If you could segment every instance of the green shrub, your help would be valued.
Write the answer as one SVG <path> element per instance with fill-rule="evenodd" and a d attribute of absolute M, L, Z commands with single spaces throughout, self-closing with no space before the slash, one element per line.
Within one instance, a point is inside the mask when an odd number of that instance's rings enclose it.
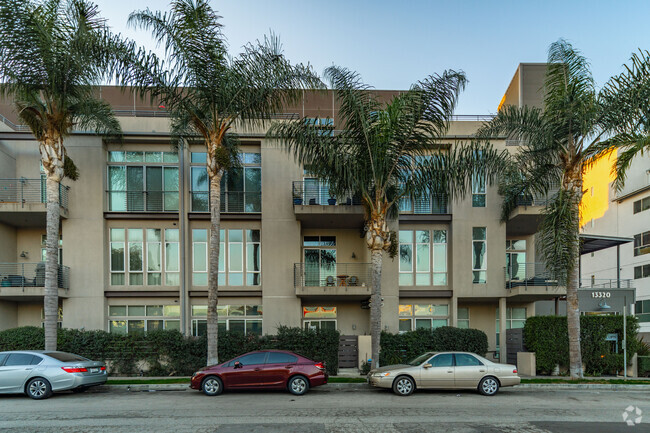
<path fill-rule="evenodd" d="M 399 334 L 393 334 L 382 332 L 381 338 L 380 365 L 386 365 L 403 363 L 428 351 L 463 351 L 472 352 L 484 356 L 488 349 L 487 335 L 482 331 L 474 329 L 464 329 L 452 327 L 441 327 L 433 330 L 420 329 Z"/>
<path fill-rule="evenodd" d="M 111 372 L 126 375 L 146 374 L 152 376 L 189 375 L 205 365 L 207 354 L 207 337 L 186 337 L 177 331 L 153 331 L 143 335 L 123 335 L 113 334 L 103 331 L 84 331 L 73 329 L 62 329 L 58 331 L 57 344 L 58 350 L 77 354 L 95 360 L 110 362 Z M 219 334 L 218 343 L 220 360 L 228 360 L 247 352 L 262 349 L 289 350 L 318 361 L 325 361 L 329 374 L 336 374 L 338 370 L 338 353 L 339 331 L 323 330 L 314 331 L 297 328 L 279 327 L 277 335 L 260 337 L 252 334 L 245 335 L 239 333 L 223 332 Z M 11 350 L 41 350 L 44 346 L 44 333 L 42 328 L 34 327 L 23 327 L 0 331 L 0 351 Z"/>
<path fill-rule="evenodd" d="M 581 316 L 580 320 L 581 332 L 581 352 L 586 374 L 595 375 L 609 374 L 623 370 L 623 355 L 621 346 L 618 354 L 612 353 L 611 342 L 604 340 L 608 333 L 618 333 L 619 347 L 622 343 L 623 337 L 623 316 L 598 316 Z M 524 329 L 524 337 L 526 348 L 530 351 L 536 353 L 537 371 L 546 374 L 551 373 L 557 364 L 562 368 L 567 368 L 569 364 L 569 351 L 567 319 L 561 316 L 536 316 L 527 319 Z M 628 359 L 629 361 L 641 346 L 636 338 L 638 331 L 638 322 L 635 316 L 627 316 L 627 344 Z"/>

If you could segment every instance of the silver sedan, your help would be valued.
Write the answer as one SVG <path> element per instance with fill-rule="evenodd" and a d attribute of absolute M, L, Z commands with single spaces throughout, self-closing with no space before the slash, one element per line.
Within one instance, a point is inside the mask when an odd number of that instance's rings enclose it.
<path fill-rule="evenodd" d="M 69 390 L 76 392 L 82 392 L 93 386 L 101 385 L 107 382 L 106 366 L 101 362 L 92 361 L 86 358 L 65 352 L 49 351 L 11 351 L 7 352 L 0 352 L 0 394 L 23 393 L 34 399 L 44 399 L 50 397 L 53 392 Z"/>
<path fill-rule="evenodd" d="M 371 370 L 368 376 L 368 381 L 372 386 L 392 389 L 397 395 L 408 396 L 417 388 L 424 389 L 477 389 L 481 394 L 490 396 L 496 394 L 500 387 L 519 385 L 520 381 L 517 371 L 516 366 L 512 365 L 495 363 L 473 353 L 463 352 L 428 352 L 403 365 L 393 365 Z"/>

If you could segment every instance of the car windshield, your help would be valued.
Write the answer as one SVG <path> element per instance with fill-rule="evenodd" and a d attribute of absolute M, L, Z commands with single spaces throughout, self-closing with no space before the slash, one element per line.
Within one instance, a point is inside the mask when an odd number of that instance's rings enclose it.
<path fill-rule="evenodd" d="M 413 359 L 406 364 L 413 366 L 417 366 L 421 364 L 428 359 L 434 354 L 432 353 L 426 353 L 424 354 L 419 356 Z"/>
<path fill-rule="evenodd" d="M 55 359 L 62 362 L 78 362 L 89 361 L 88 359 L 74 354 L 62 352 L 50 352 L 45 354 Z"/>

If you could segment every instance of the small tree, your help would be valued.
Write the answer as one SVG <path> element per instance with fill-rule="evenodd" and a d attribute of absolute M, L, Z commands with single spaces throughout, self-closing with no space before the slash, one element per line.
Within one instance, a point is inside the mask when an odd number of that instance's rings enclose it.
<path fill-rule="evenodd" d="M 238 57 L 233 58 L 228 55 L 220 18 L 205 0 L 177 0 L 172 2 L 170 11 L 165 13 L 146 10 L 132 13 L 129 18 L 129 24 L 151 31 L 154 38 L 165 47 L 165 63 L 160 62 L 155 56 L 139 57 L 140 64 L 134 64 L 129 74 L 122 77 L 138 86 L 143 94 L 148 93 L 152 99 L 165 106 L 171 117 L 171 131 L 180 146 L 188 139 L 205 143 L 207 155 L 207 170 L 210 188 L 209 197 L 211 217 L 209 267 L 207 326 L 208 345 L 207 364 L 218 364 L 217 338 L 218 268 L 220 229 L 221 180 L 226 170 L 237 162 L 238 135 L 233 131 L 234 127 L 262 127 L 275 113 L 280 113 L 287 104 L 297 100 L 305 87 L 320 87 L 320 81 L 309 66 L 293 65 L 284 57 L 278 38 L 273 35 L 255 43 L 247 45 Z"/>
<path fill-rule="evenodd" d="M 332 195 L 344 196 L 351 193 L 359 197 L 365 209 L 365 242 L 371 253 L 372 288 L 371 306 L 372 366 L 378 368 L 381 328 L 381 280 L 384 251 L 394 256 L 397 252 L 397 238 L 389 228 L 389 219 L 395 218 L 401 199 L 436 194 L 452 197 L 463 196 L 469 187 L 472 175 L 486 176 L 489 183 L 493 183 L 503 164 L 505 153 L 496 152 L 488 145 L 453 146 L 450 150 L 438 142 L 444 137 L 459 94 L 467 82 L 463 72 L 447 71 L 440 75 L 432 75 L 414 85 L 385 104 L 380 103 L 370 87 L 362 82 L 358 74 L 343 68 L 332 66 L 325 73 L 340 104 L 339 114 L 340 130 L 326 133 L 318 126 L 322 123 L 302 119 L 274 124 L 267 135 L 281 141 L 309 171 L 328 183 Z"/>
<path fill-rule="evenodd" d="M 120 126 L 107 102 L 97 98 L 93 88 L 106 73 L 112 71 L 110 60 L 118 40 L 108 32 L 94 4 L 83 0 L 49 0 L 40 2 L 31 0 L 0 0 L 0 82 L 0 94 L 6 98 L 12 98 L 20 120 L 27 125 L 38 142 L 42 165 L 45 172 L 47 193 L 46 251 L 44 303 L 45 350 L 56 350 L 58 311 L 58 246 L 60 217 L 59 200 L 60 182 L 66 176 L 76 181 L 79 172 L 65 151 L 64 140 L 75 130 L 90 130 L 103 134 L 120 134 Z"/>

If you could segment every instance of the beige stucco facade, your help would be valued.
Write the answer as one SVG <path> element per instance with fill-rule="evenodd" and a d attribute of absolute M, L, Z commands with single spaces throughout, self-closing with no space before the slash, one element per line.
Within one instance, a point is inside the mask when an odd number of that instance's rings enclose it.
<path fill-rule="evenodd" d="M 178 150 L 178 162 L 110 162 L 109 152 L 173 152 L 168 131 L 168 119 L 145 105 L 134 105 L 132 112 L 120 117 L 125 136 L 122 142 L 112 142 L 87 134 L 74 134 L 65 143 L 81 174 L 77 182 L 63 181 L 69 188 L 67 208 L 61 221 L 63 265 L 69 267 L 69 284 L 62 288 L 62 327 L 113 330 L 113 326 L 146 326 L 176 327 L 188 335 L 201 331 L 201 307 L 207 304 L 207 285 L 198 283 L 201 246 L 192 237 L 209 228 L 209 212 L 193 210 L 193 169 L 203 165 L 192 162 L 193 155 L 204 151 L 199 145 Z M 241 152 L 260 155 L 253 168 L 261 170 L 261 208 L 250 211 L 222 211 L 222 228 L 229 237 L 224 247 L 228 252 L 224 262 L 224 283 L 220 287 L 220 305 L 232 307 L 227 317 L 229 327 L 239 326 L 241 321 L 265 334 L 273 334 L 279 326 L 334 326 L 344 335 L 369 335 L 369 310 L 361 307 L 371 290 L 364 276 L 371 258 L 362 237 L 363 219 L 361 207 L 345 203 L 329 204 L 293 203 L 292 182 L 303 181 L 305 172 L 279 144 L 265 138 L 264 131 L 247 131 L 242 135 Z M 525 261 L 534 262 L 534 224 L 527 227 L 519 221 L 515 235 L 509 232 L 509 223 L 500 221 L 501 200 L 495 187 L 487 187 L 484 207 L 474 207 L 471 196 L 448 203 L 445 211 L 404 212 L 390 225 L 393 230 L 415 233 L 426 232 L 432 237 L 444 233 L 445 243 L 412 244 L 428 260 L 432 268 L 420 272 L 414 267 L 411 284 L 400 284 L 400 257 L 384 259 L 382 282 L 382 329 L 395 333 L 408 326 L 463 326 L 484 330 L 489 339 L 489 358 L 498 353 L 497 334 L 514 324 L 514 315 L 534 315 L 534 301 L 559 297 L 562 291 L 514 290 L 506 284 L 506 240 L 526 240 Z M 112 209 L 108 168 L 117 165 L 128 167 L 169 167 L 178 171 L 178 210 Z M 0 273 L 0 281 L 19 271 L 22 264 L 41 262 L 42 236 L 45 232 L 44 208 L 16 213 L 16 203 L 7 199 L 0 202 L 0 262 L 13 265 Z M 16 188 L 21 178 L 40 179 L 38 147 L 31 135 L 0 124 L 0 183 L 8 188 Z M 0 329 L 28 325 L 41 326 L 42 288 L 28 287 L 29 296 L 1 286 L 0 291 Z M 322 276 L 316 284 L 304 275 L 306 250 L 313 251 L 307 240 L 316 238 L 318 243 L 335 239 L 335 245 L 315 248 L 335 250 L 336 266 L 331 276 L 333 283 Z M 474 282 L 473 263 L 473 228 L 485 228 L 485 282 Z M 297 115 L 333 115 L 336 123 L 337 108 L 332 99 L 317 95 L 294 111 Z M 453 146 L 470 138 L 482 122 L 462 117 L 453 121 L 446 141 Z M 112 241 L 118 249 L 123 241 L 125 267 L 123 284 L 114 283 L 121 278 L 113 265 Z M 119 108 L 132 99 L 113 88 L 105 88 L 102 95 Z M 138 248 L 143 248 L 142 282 L 129 267 Z M 242 232 L 244 237 L 259 232 L 259 259 L 254 258 L 255 241 L 231 241 Z M 159 254 L 162 270 L 149 273 L 149 262 L 155 263 Z M 259 280 L 254 284 L 253 262 L 259 261 Z M 5 117 L 12 118 L 11 108 L 7 105 L 0 106 Z M 151 243 L 147 237 L 156 231 L 162 239 Z M 400 306 L 411 306 L 411 315 L 400 314 Z M 174 254 L 178 242 L 178 270 L 174 270 Z M 126 233 L 129 240 L 115 241 L 119 233 Z M 505 149 L 505 141 L 496 141 L 494 146 Z M 166 278 L 173 276 L 175 283 L 168 285 Z M 130 242 L 136 234 L 145 239 Z M 506 315 L 505 309 L 520 309 Z M 529 207 L 525 212 L 540 212 Z M 162 316 L 152 311 L 165 311 Z"/>

